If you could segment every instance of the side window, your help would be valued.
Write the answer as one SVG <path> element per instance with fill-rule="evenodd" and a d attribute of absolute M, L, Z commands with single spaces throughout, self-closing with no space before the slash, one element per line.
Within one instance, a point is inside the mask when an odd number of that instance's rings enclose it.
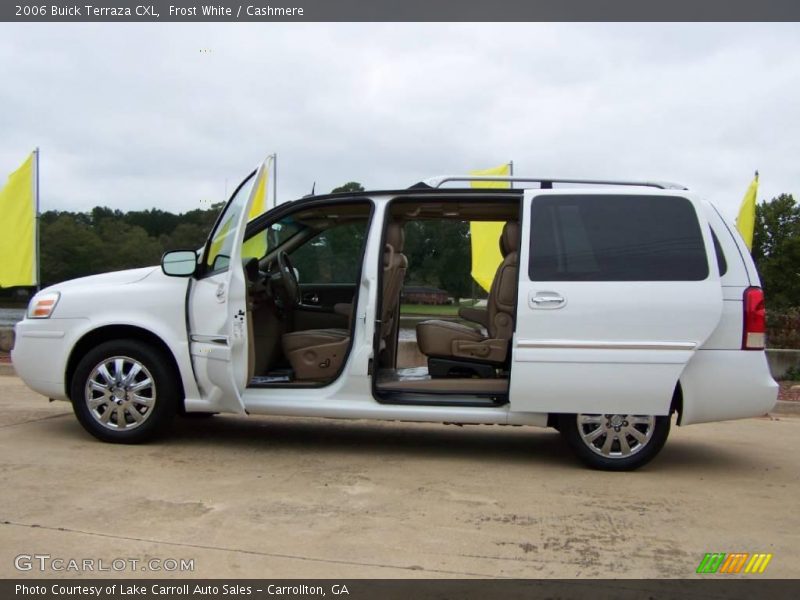
<path fill-rule="evenodd" d="M 695 210 L 687 199 L 678 197 L 615 195 L 538 196 L 533 200 L 529 275 L 532 281 L 698 281 L 708 278 L 709 270 L 702 234 Z"/>
<path fill-rule="evenodd" d="M 298 271 L 300 284 L 356 284 L 361 267 L 362 249 L 366 233 L 367 219 L 336 225 L 323 231 L 310 239 L 291 253 L 292 264 Z"/>
<path fill-rule="evenodd" d="M 719 269 L 719 275 L 722 276 L 727 273 L 728 267 L 726 259 L 720 242 L 712 227 L 710 230 L 713 242 Z"/>
<path fill-rule="evenodd" d="M 214 273 L 226 270 L 229 265 L 231 252 L 239 218 L 249 198 L 254 180 L 254 174 L 247 181 L 243 183 L 225 208 L 212 235 L 205 261 L 209 271 Z"/>
<path fill-rule="evenodd" d="M 289 216 L 271 224 L 267 228 L 257 232 L 244 240 L 242 252 L 242 257 L 254 257 L 258 259 L 262 258 L 270 251 L 281 246 L 304 228 L 298 224 Z"/>

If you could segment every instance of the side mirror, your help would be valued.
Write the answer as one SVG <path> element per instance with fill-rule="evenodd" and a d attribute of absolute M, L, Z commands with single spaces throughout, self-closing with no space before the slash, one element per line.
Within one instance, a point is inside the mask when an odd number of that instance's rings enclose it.
<path fill-rule="evenodd" d="M 167 276 L 182 277 L 187 277 L 191 276 L 195 273 L 197 265 L 197 255 L 195 251 L 191 250 L 177 250 L 168 252 L 162 256 L 161 265 L 162 270 Z"/>

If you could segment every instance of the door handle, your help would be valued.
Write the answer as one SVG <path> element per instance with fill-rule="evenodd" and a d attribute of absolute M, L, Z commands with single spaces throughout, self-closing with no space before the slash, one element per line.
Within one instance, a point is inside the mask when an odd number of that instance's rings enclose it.
<path fill-rule="evenodd" d="M 566 300 L 560 296 L 547 297 L 535 296 L 532 301 L 537 304 L 556 303 L 562 303 Z"/>
<path fill-rule="evenodd" d="M 555 292 L 538 292 L 530 298 L 531 308 L 551 309 L 560 308 L 566 304 L 566 298 Z"/>
<path fill-rule="evenodd" d="M 213 335 L 195 334 L 191 334 L 190 339 L 192 342 L 205 343 L 209 343 L 223 345 L 229 345 L 229 340 L 227 336 Z"/>
<path fill-rule="evenodd" d="M 302 295 L 302 299 L 304 303 L 309 304 L 315 304 L 313 305 L 319 304 L 319 297 L 317 293 L 313 292 L 309 292 Z"/>

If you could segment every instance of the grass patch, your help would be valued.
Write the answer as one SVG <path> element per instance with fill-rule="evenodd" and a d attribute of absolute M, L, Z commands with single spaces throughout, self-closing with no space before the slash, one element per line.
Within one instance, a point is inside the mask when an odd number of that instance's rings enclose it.
<path fill-rule="evenodd" d="M 457 316 L 459 307 L 456 305 L 437 305 L 415 304 L 401 304 L 400 309 L 400 315 L 425 315 L 448 316 Z"/>
<path fill-rule="evenodd" d="M 423 315 L 450 316 L 454 317 L 458 316 L 458 311 L 461 306 L 473 306 L 476 301 L 470 300 L 462 300 L 460 304 L 444 305 L 414 304 L 400 304 L 400 315 Z"/>

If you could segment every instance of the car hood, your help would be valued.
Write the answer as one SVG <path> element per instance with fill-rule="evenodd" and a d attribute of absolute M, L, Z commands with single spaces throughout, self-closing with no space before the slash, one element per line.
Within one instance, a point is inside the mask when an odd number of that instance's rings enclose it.
<path fill-rule="evenodd" d="M 156 266 L 147 267 L 104 273 L 70 280 L 48 287 L 46 291 L 63 291 L 71 288 L 102 285 L 124 285 L 138 282 L 146 278 L 154 272 L 160 269 Z"/>

